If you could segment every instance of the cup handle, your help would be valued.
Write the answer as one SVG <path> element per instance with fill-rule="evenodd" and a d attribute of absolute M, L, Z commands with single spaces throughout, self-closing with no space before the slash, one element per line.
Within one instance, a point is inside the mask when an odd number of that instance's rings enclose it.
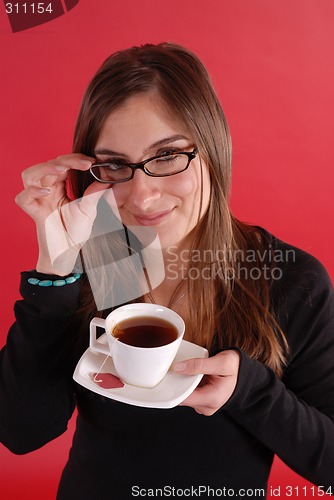
<path fill-rule="evenodd" d="M 103 344 L 97 339 L 96 334 L 96 328 L 97 326 L 105 329 L 105 320 L 101 318 L 93 318 L 90 323 L 90 348 L 95 351 L 105 354 L 109 355 L 110 351 L 108 343 L 107 344 Z"/>

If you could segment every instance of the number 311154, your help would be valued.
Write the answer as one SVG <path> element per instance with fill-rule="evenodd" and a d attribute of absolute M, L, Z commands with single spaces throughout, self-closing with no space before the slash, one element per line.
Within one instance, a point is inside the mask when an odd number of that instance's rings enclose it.
<path fill-rule="evenodd" d="M 25 3 L 21 4 L 17 3 L 6 3 L 5 5 L 7 14 L 40 14 L 47 13 L 51 14 L 53 11 L 51 2 L 49 3 L 39 2 L 41 3 Z"/>

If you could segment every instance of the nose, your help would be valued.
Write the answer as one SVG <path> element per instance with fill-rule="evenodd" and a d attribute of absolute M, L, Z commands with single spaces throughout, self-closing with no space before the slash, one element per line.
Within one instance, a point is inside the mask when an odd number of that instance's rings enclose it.
<path fill-rule="evenodd" d="M 129 192 L 128 205 L 131 205 L 142 211 L 147 210 L 152 204 L 154 202 L 160 198 L 161 194 L 160 186 L 161 182 L 161 179 L 154 177 L 149 176 L 142 171 L 136 170 L 133 177 L 128 183 L 129 187 Z"/>

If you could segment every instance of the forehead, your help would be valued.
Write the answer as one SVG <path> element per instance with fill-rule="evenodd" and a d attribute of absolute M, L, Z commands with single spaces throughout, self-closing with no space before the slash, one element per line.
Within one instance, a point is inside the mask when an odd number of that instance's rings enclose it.
<path fill-rule="evenodd" d="M 123 148 L 130 145 L 145 145 L 152 144 L 166 137 L 174 135 L 183 135 L 189 138 L 189 134 L 184 125 L 167 106 L 158 93 L 154 91 L 140 93 L 128 98 L 120 105 L 109 113 L 103 124 L 96 144 L 96 148 L 105 147 L 112 144 L 114 148 Z"/>

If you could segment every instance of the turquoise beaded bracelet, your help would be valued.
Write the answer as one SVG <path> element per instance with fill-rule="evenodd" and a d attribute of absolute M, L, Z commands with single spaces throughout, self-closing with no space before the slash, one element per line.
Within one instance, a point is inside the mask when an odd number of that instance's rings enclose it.
<path fill-rule="evenodd" d="M 43 287 L 48 287 L 53 286 L 58 287 L 73 283 L 77 281 L 81 276 L 81 274 L 77 273 L 73 274 L 73 275 L 63 279 L 51 280 L 40 280 L 36 278 L 30 278 L 27 280 L 29 284 L 33 285 L 37 285 Z"/>

